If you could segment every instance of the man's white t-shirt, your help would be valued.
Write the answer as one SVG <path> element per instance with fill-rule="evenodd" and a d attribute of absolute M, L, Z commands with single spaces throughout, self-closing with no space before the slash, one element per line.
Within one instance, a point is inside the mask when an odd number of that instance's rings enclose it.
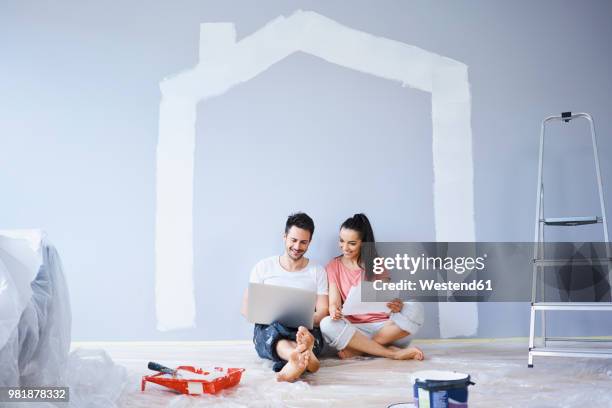
<path fill-rule="evenodd" d="M 328 285 L 326 272 L 323 267 L 310 261 L 305 268 L 298 271 L 290 272 L 285 270 L 280 264 L 280 256 L 272 256 L 258 262 L 251 271 L 250 280 L 251 283 L 259 283 L 303 289 L 315 292 L 319 295 L 328 295 Z"/>

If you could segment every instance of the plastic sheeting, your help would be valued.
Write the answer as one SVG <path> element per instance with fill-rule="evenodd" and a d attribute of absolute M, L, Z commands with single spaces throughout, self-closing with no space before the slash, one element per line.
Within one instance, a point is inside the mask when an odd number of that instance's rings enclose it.
<path fill-rule="evenodd" d="M 70 387 L 70 408 L 117 408 L 116 403 L 125 385 L 127 376 L 125 368 L 114 363 L 107 353 L 102 350 L 89 350 L 77 349 L 70 354 L 63 379 L 64 383 Z"/>
<path fill-rule="evenodd" d="M 22 313 L 29 303 L 32 295 L 31 283 L 35 278 L 42 263 L 42 252 L 35 242 L 40 242 L 40 238 L 29 239 L 23 238 L 16 239 L 0 231 L 0 349 L 2 349 L 18 324 Z"/>
<path fill-rule="evenodd" d="M 76 350 L 69 354 L 71 329 L 71 314 L 68 291 L 58 253 L 41 231 L 27 230 L 23 231 L 0 231 L 0 386 L 67 386 L 70 390 L 70 402 L 59 406 L 71 408 L 116 408 L 115 402 L 123 389 L 126 379 L 126 369 L 116 365 L 103 350 Z M 18 403 L 19 407 L 37 408 L 54 407 L 51 403 Z"/>
<path fill-rule="evenodd" d="M 68 292 L 57 252 L 53 246 L 46 242 L 45 234 L 35 231 L 9 231 L 0 233 L 0 287 L 5 288 L 0 294 L 1 303 L 10 307 L 0 309 L 0 363 L 3 368 L 0 372 L 0 385 L 15 386 L 59 385 L 59 381 L 67 359 L 70 343 L 71 318 Z"/>
<path fill-rule="evenodd" d="M 233 408 L 246 407 L 386 407 L 394 403 L 412 402 L 411 376 L 414 372 L 424 370 L 451 370 L 469 373 L 476 385 L 469 388 L 469 407 L 562 408 L 593 407 L 612 407 L 612 360 L 557 358 L 536 358 L 534 368 L 527 368 L 527 341 L 496 341 L 468 340 L 460 342 L 415 342 L 426 354 L 425 361 L 393 361 L 381 358 L 361 358 L 343 361 L 336 358 L 325 358 L 318 373 L 306 375 L 303 380 L 292 384 L 276 382 L 269 363 L 258 358 L 251 344 L 145 344 L 96 344 L 95 347 L 104 347 L 117 363 L 129 369 L 129 381 L 117 405 L 124 408 L 184 408 L 217 407 Z M 150 372 L 145 366 L 150 359 L 171 367 L 186 364 L 207 367 L 212 365 L 247 368 L 239 386 L 216 395 L 186 396 L 177 394 L 154 384 L 148 384 L 145 392 L 140 392 L 140 377 Z"/>

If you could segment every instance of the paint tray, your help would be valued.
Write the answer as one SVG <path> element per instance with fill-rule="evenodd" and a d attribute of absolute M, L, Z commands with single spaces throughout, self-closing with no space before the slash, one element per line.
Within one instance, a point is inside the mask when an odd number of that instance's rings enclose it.
<path fill-rule="evenodd" d="M 141 386 L 141 391 L 145 390 L 146 382 L 154 383 L 174 390 L 180 393 L 190 395 L 211 394 L 215 394 L 224 389 L 232 387 L 238 384 L 245 369 L 243 368 L 223 368 L 217 367 L 207 370 L 190 366 L 180 366 L 176 368 L 176 372 L 183 372 L 182 375 L 174 376 L 164 373 L 159 373 L 142 377 Z M 188 375 L 193 372 L 193 376 Z"/>

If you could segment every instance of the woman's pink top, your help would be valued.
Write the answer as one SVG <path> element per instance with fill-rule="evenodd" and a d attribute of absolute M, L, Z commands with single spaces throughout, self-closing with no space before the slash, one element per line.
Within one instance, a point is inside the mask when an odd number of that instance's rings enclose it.
<path fill-rule="evenodd" d="M 350 269 L 343 264 L 340 257 L 333 258 L 327 265 L 326 270 L 330 285 L 335 284 L 339 290 L 343 304 L 347 297 L 351 287 L 358 285 L 361 281 L 364 270 L 360 268 L 358 269 Z M 346 319 L 352 323 L 367 323 L 383 321 L 389 319 L 389 316 L 385 313 L 371 313 L 367 314 L 353 315 L 345 316 Z M 388 272 L 385 271 L 383 274 L 379 275 L 379 278 L 383 278 L 388 277 Z"/>

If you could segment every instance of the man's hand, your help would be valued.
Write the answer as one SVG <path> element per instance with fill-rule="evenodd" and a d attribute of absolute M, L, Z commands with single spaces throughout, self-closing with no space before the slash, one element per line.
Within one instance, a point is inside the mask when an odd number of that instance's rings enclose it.
<path fill-rule="evenodd" d="M 390 309 L 391 313 L 399 313 L 402 309 L 404 305 L 403 300 L 397 298 L 387 303 L 387 307 Z"/>
<path fill-rule="evenodd" d="M 329 310 L 329 314 L 332 319 L 335 320 L 340 320 L 343 316 L 341 310 L 341 309 L 336 306 L 331 306 Z"/>

